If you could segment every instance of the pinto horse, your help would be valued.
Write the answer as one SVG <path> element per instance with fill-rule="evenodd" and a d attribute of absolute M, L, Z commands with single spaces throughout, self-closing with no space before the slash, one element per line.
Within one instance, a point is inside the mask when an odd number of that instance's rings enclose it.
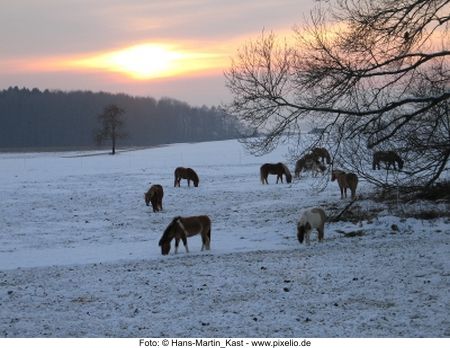
<path fill-rule="evenodd" d="M 162 186 L 158 184 L 154 184 L 150 188 L 144 195 L 146 205 L 149 206 L 150 201 L 154 212 L 160 211 L 164 208 L 162 208 L 162 203 L 163 195 L 164 195 Z"/>
<path fill-rule="evenodd" d="M 269 174 L 276 175 L 277 175 L 277 179 L 276 182 L 277 184 L 280 179 L 282 184 L 283 182 L 283 177 L 281 176 L 285 175 L 287 183 L 291 183 L 292 179 L 292 176 L 287 166 L 280 162 L 275 164 L 270 163 L 266 163 L 261 166 L 260 169 L 260 177 L 262 184 L 268 184 L 268 183 L 267 179 Z"/>
<path fill-rule="evenodd" d="M 304 211 L 297 225 L 297 238 L 301 244 L 305 239 L 306 245 L 310 245 L 310 236 L 312 229 L 317 229 L 318 233 L 318 238 L 319 242 L 322 242 L 324 237 L 324 226 L 326 218 L 325 211 L 321 208 L 312 208 Z"/>
<path fill-rule="evenodd" d="M 314 172 L 314 174 L 319 172 L 322 173 L 326 170 L 326 168 L 317 158 L 317 157 L 312 154 L 306 154 L 296 162 L 295 169 L 295 177 L 299 177 L 302 171 L 304 171 L 309 170 Z"/>
<path fill-rule="evenodd" d="M 177 216 L 172 220 L 165 230 L 159 242 L 161 249 L 162 255 L 168 255 L 171 247 L 171 242 L 175 237 L 175 254 L 177 254 L 180 239 L 182 240 L 187 253 L 189 252 L 187 244 L 187 238 L 195 235 L 200 234 L 202 239 L 202 246 L 201 251 L 205 250 L 210 250 L 211 232 L 211 221 L 209 217 L 205 215 L 201 215 L 199 216 L 183 217 Z"/>
<path fill-rule="evenodd" d="M 331 163 L 331 158 L 329 152 L 324 148 L 314 148 L 311 153 L 316 159 L 320 159 L 322 163 L 324 163 L 326 159 L 326 163 L 329 164 Z"/>
<path fill-rule="evenodd" d="M 180 183 L 181 179 L 187 179 L 188 183 L 188 187 L 190 187 L 190 181 L 192 180 L 194 184 L 195 187 L 198 187 L 199 182 L 199 178 L 196 172 L 192 169 L 190 168 L 178 167 L 175 169 L 174 176 L 174 187 L 180 187 Z"/>
<path fill-rule="evenodd" d="M 403 168 L 404 162 L 396 152 L 392 151 L 378 151 L 373 154 L 373 161 L 372 166 L 373 170 L 382 168 L 380 166 L 380 162 L 384 162 L 387 166 L 388 170 L 392 164 L 394 170 L 397 170 L 396 166 L 396 162 L 397 163 L 400 170 Z"/>
<path fill-rule="evenodd" d="M 347 198 L 347 188 L 349 188 L 351 192 L 351 198 L 354 199 L 356 198 L 356 190 L 358 183 L 358 178 L 356 174 L 352 173 L 347 173 L 341 170 L 333 170 L 332 173 L 331 181 L 333 181 L 337 180 L 340 189 L 341 195 L 341 199 L 346 198 Z"/>

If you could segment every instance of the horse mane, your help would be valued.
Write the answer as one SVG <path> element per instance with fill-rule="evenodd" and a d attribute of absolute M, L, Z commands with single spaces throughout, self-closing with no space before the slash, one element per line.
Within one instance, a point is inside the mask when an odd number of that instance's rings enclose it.
<path fill-rule="evenodd" d="M 292 176 L 287 166 L 284 164 L 280 162 L 280 163 L 284 170 L 285 176 L 286 174 L 286 178 L 289 184 L 290 181 L 291 183 L 292 177 Z"/>
<path fill-rule="evenodd" d="M 191 168 L 187 168 L 188 169 L 186 170 L 190 172 L 192 176 L 192 180 L 197 181 L 195 182 L 199 182 L 199 178 L 196 172 Z"/>
<path fill-rule="evenodd" d="M 174 236 L 170 237 L 170 233 L 173 226 L 175 224 L 177 220 L 181 218 L 182 217 L 178 216 L 174 218 L 173 218 L 164 231 L 159 242 L 159 246 L 161 246 L 162 242 L 169 241 L 169 242 L 174 238 L 172 237 Z"/>

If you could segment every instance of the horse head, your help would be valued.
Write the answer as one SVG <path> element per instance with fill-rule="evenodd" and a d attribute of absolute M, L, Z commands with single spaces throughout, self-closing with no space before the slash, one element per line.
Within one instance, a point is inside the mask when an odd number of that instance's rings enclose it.
<path fill-rule="evenodd" d="M 179 215 L 173 219 L 166 228 L 160 240 L 158 245 L 161 247 L 161 251 L 162 255 L 168 255 L 170 251 L 171 247 L 171 242 L 174 237 L 175 232 L 176 228 L 176 223 L 178 219 L 180 219 Z"/>
<path fill-rule="evenodd" d="M 305 235 L 310 229 L 311 231 L 311 226 L 309 222 L 304 223 L 306 224 L 298 224 L 297 227 L 297 237 L 300 243 L 303 243 Z"/>
<path fill-rule="evenodd" d="M 292 175 L 289 170 L 287 166 L 282 163 L 279 163 L 283 169 L 283 171 L 285 175 L 287 183 L 291 183 L 292 181 Z"/>
<path fill-rule="evenodd" d="M 147 191 L 144 195 L 144 199 L 145 199 L 146 206 L 150 206 L 149 205 L 151 198 L 151 194 L 148 192 Z"/>
<path fill-rule="evenodd" d="M 163 238 L 161 238 L 159 242 L 159 246 L 161 247 L 161 251 L 162 255 L 168 255 L 170 251 L 171 247 L 170 240 L 166 240 Z"/>
<path fill-rule="evenodd" d="M 318 165 L 318 169 L 322 172 L 320 173 L 324 173 L 326 170 L 326 166 L 321 163 L 319 163 Z"/>
<path fill-rule="evenodd" d="M 199 178 L 197 174 L 196 175 L 195 171 L 192 171 L 192 178 L 194 185 L 194 187 L 198 187 L 199 183 Z"/>

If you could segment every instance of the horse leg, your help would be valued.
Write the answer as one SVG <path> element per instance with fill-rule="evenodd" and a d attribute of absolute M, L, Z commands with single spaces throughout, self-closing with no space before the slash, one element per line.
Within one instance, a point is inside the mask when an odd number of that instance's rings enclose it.
<path fill-rule="evenodd" d="M 187 238 L 185 234 L 184 233 L 181 237 L 182 240 L 185 248 L 186 249 L 186 253 L 189 253 L 189 251 L 187 243 Z"/>
<path fill-rule="evenodd" d="M 324 237 L 324 227 L 323 225 L 317 228 L 318 232 L 318 238 L 319 242 L 322 242 Z"/>
<path fill-rule="evenodd" d="M 373 170 L 380 170 L 380 161 L 374 161 L 373 164 Z"/>
<path fill-rule="evenodd" d="M 177 235 L 175 238 L 175 254 L 179 253 L 178 252 L 178 248 L 180 239 Z"/>

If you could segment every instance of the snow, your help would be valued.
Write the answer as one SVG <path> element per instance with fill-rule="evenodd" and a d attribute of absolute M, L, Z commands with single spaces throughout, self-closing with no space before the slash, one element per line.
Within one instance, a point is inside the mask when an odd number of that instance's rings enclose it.
<path fill-rule="evenodd" d="M 312 233 L 310 246 L 300 245 L 296 238 L 296 224 L 303 209 L 321 205 L 331 215 L 343 208 L 349 201 L 341 200 L 337 183 L 329 183 L 322 192 L 315 190 L 324 180 L 306 175 L 290 184 L 275 184 L 275 176 L 269 176 L 269 185 L 261 185 L 259 178 L 259 166 L 266 162 L 286 161 L 287 144 L 270 154 L 259 158 L 249 155 L 236 140 L 218 142 L 169 145 L 155 148 L 121 152 L 115 157 L 102 152 L 0 153 L 0 337 L 333 337 L 450 337 L 449 254 L 450 231 L 448 217 L 427 221 L 394 216 L 388 208 L 364 199 L 373 187 L 361 180 L 358 190 L 360 209 L 380 209 L 378 217 L 356 222 L 326 223 L 324 243 L 317 243 L 317 233 Z M 190 254 L 181 246 L 177 255 L 162 256 L 158 243 L 164 229 L 175 215 L 186 216 L 208 214 L 212 221 L 212 251 L 200 252 L 201 242 L 198 236 L 188 239 Z M 200 186 L 173 188 L 173 172 L 176 166 L 189 166 L 196 170 L 200 178 Z M 155 213 L 145 205 L 143 196 L 151 184 L 160 183 L 164 186 L 163 212 Z M 342 232 L 359 232 L 362 236 L 347 238 Z M 409 205 L 403 209 L 417 209 L 416 205 Z"/>

